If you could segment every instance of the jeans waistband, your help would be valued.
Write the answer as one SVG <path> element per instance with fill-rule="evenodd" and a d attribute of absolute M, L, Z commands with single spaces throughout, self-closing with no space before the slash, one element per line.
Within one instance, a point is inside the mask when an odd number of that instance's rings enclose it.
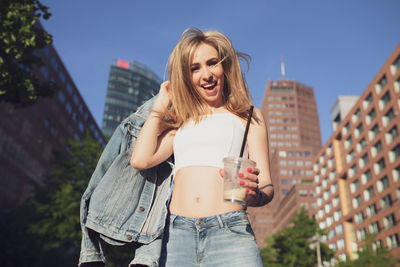
<path fill-rule="evenodd" d="M 171 225 L 184 225 L 189 228 L 207 228 L 218 227 L 222 228 L 226 225 L 233 222 L 245 220 L 248 220 L 247 213 L 245 210 L 237 210 L 239 211 L 234 211 L 220 214 L 212 216 L 195 218 L 187 217 L 174 214 L 170 214 L 169 221 Z"/>

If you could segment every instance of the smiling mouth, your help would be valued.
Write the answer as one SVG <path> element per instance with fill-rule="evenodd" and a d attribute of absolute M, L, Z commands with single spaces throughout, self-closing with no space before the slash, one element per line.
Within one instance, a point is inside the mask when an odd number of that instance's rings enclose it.
<path fill-rule="evenodd" d="M 202 88 L 206 90 L 210 90 L 214 89 L 217 84 L 217 81 L 215 81 L 215 82 L 204 85 L 201 85 Z"/>

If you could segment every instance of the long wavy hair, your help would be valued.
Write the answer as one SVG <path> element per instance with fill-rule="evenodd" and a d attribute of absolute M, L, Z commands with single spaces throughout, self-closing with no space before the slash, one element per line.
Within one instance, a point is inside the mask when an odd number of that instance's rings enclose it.
<path fill-rule="evenodd" d="M 193 86 L 191 80 L 191 65 L 194 52 L 199 45 L 205 43 L 212 46 L 218 51 L 219 61 L 223 68 L 224 73 L 223 98 L 223 104 L 226 109 L 240 117 L 246 119 L 249 113 L 251 102 L 251 97 L 240 66 L 239 58 L 243 58 L 249 67 L 250 56 L 236 51 L 228 37 L 221 33 L 216 31 L 208 31 L 203 33 L 200 29 L 190 28 L 184 31 L 178 43 L 172 52 L 169 59 L 168 76 L 170 82 L 169 91 L 172 104 L 170 108 L 163 114 L 164 119 L 160 131 L 171 128 L 178 128 L 190 119 L 194 120 L 196 123 L 200 121 L 202 116 L 211 113 L 201 96 Z"/>

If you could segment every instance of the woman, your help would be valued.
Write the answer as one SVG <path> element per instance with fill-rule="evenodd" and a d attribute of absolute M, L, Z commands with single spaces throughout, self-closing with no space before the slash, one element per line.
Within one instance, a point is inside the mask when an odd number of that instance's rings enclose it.
<path fill-rule="evenodd" d="M 187 29 L 171 54 L 169 65 L 169 81 L 163 83 L 151 112 L 142 128 L 134 147 L 130 164 L 137 169 L 146 169 L 157 165 L 175 154 L 174 185 L 163 241 L 163 247 L 160 262 L 160 266 L 188 266 L 201 264 L 207 266 L 262 266 L 260 255 L 243 205 L 223 200 L 223 183 L 222 158 L 231 154 L 238 156 L 241 144 L 236 137 L 243 136 L 244 130 L 251 103 L 248 89 L 242 75 L 238 56 L 244 56 L 235 51 L 229 39 L 221 33 L 212 31 L 204 33 L 196 29 Z M 269 172 L 267 138 L 266 128 L 261 112 L 256 108 L 247 138 L 248 157 L 257 163 L 257 167 L 248 169 L 246 173 L 239 173 L 240 183 L 246 190 L 246 201 L 248 206 L 262 206 L 271 201 L 273 194 Z"/>

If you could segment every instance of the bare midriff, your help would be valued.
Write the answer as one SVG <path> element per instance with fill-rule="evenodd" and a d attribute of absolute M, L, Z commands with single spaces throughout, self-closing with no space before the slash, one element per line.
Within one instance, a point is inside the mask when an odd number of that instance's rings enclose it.
<path fill-rule="evenodd" d="M 190 166 L 179 169 L 174 178 L 174 185 L 172 197 L 169 209 L 172 214 L 195 218 L 211 216 L 228 212 L 245 209 L 239 204 L 223 201 L 223 179 L 219 173 L 219 168 L 215 167 L 201 166 Z"/>

